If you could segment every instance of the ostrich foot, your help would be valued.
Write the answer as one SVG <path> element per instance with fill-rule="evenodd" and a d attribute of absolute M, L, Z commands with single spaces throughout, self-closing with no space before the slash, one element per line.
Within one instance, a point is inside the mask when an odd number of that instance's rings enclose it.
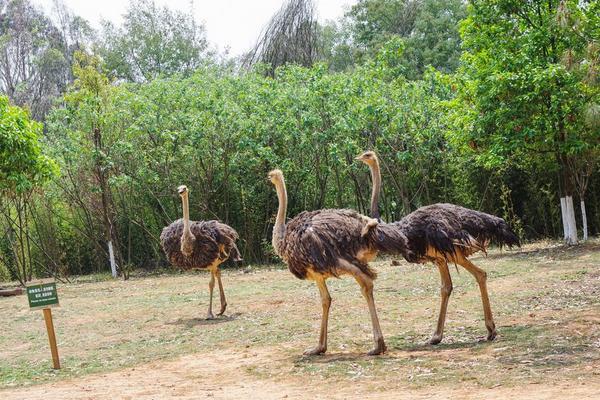
<path fill-rule="evenodd" d="M 327 349 L 323 346 L 319 345 L 318 346 L 312 349 L 305 350 L 303 354 L 307 356 L 311 356 L 318 355 L 325 353 Z"/>
<path fill-rule="evenodd" d="M 442 335 L 434 334 L 431 338 L 427 343 L 431 345 L 435 345 L 439 344 L 442 340 Z"/>
<path fill-rule="evenodd" d="M 496 330 L 494 329 L 490 331 L 489 331 L 487 336 L 486 339 L 488 341 L 492 341 L 496 338 L 497 334 Z"/>
<path fill-rule="evenodd" d="M 209 312 L 206 317 L 206 320 L 210 320 L 215 319 L 215 317 L 213 313 L 211 312 Z"/>
<path fill-rule="evenodd" d="M 227 305 L 227 303 L 225 303 L 221 305 L 221 309 L 220 310 L 218 314 L 217 312 L 217 316 L 222 316 L 224 313 L 226 309 Z"/>
<path fill-rule="evenodd" d="M 367 353 L 367 355 L 371 356 L 378 355 L 385 353 L 387 350 L 387 348 L 385 344 L 383 339 L 379 339 L 377 342 L 376 347 Z"/>

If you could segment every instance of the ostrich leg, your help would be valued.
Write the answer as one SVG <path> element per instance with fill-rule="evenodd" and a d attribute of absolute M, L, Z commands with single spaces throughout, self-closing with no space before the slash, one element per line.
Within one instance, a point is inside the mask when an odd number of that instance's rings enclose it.
<path fill-rule="evenodd" d="M 441 303 L 436 330 L 429 342 L 429 344 L 435 345 L 440 343 L 442 339 L 446 316 L 448 301 L 453 288 L 452 282 L 447 263 L 445 259 L 437 259 L 435 263 L 438 267 L 440 273 L 442 285 L 441 288 Z"/>
<path fill-rule="evenodd" d="M 315 281 L 319 290 L 321 298 L 322 306 L 322 318 L 320 330 L 319 343 L 314 349 L 310 349 L 304 352 L 305 355 L 316 355 L 321 354 L 326 352 L 327 348 L 327 339 L 328 319 L 331 302 L 331 298 L 324 277 L 320 275 L 315 277 Z"/>
<path fill-rule="evenodd" d="M 357 267 L 354 265 L 344 260 L 339 260 L 341 267 L 350 273 L 361 287 L 361 291 L 367 302 L 372 322 L 375 347 L 366 354 L 371 355 L 378 355 L 383 353 L 387 350 L 379 322 L 375 305 L 373 293 L 373 279 L 368 276 Z"/>
<path fill-rule="evenodd" d="M 487 340 L 494 340 L 496 336 L 496 331 L 487 290 L 487 273 L 483 270 L 472 263 L 465 257 L 461 256 L 458 261 L 458 263 L 474 276 L 478 283 L 480 289 L 483 306 L 486 327 L 488 331 Z"/>
<path fill-rule="evenodd" d="M 375 306 L 373 294 L 373 280 L 362 273 L 362 275 L 355 276 L 361 287 L 361 292 L 367 301 L 372 322 L 375 346 L 372 350 L 367 353 L 369 355 L 378 355 L 383 353 L 387 350 L 381 330 Z"/>
<path fill-rule="evenodd" d="M 215 272 L 215 276 L 216 275 L 219 288 L 220 297 L 220 301 L 221 307 L 219 313 L 216 315 L 223 315 L 226 309 L 227 305 L 227 304 L 222 283 L 221 278 L 221 273 L 219 269 L 217 268 Z"/>
<path fill-rule="evenodd" d="M 213 319 L 215 318 L 213 313 L 212 310 L 213 291 L 215 284 L 215 271 L 214 269 L 210 269 L 211 274 L 211 278 L 209 282 L 209 303 L 207 315 L 206 319 L 208 320 Z"/>

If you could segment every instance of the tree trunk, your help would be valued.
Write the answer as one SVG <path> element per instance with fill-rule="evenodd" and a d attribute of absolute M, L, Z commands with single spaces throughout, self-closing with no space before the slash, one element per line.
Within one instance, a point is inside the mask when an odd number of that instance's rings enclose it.
<path fill-rule="evenodd" d="M 578 241 L 575 214 L 572 196 L 566 196 L 567 210 L 567 217 L 568 235 L 567 244 L 571 245 L 575 245 Z"/>
<path fill-rule="evenodd" d="M 109 258 L 109 260 L 111 268 L 111 273 L 113 278 L 117 278 L 117 267 L 114 255 L 113 247 L 112 242 L 110 239 L 108 242 Z"/>
<path fill-rule="evenodd" d="M 567 242 L 569 234 L 568 229 L 567 214 L 566 197 L 560 197 L 560 201 L 562 221 L 563 231 L 564 235 L 563 239 L 566 243 Z"/>
<path fill-rule="evenodd" d="M 581 240 L 585 241 L 588 239 L 588 235 L 587 216 L 586 211 L 585 202 L 582 198 L 580 202 L 582 216 L 583 232 L 583 239 Z"/>
<path fill-rule="evenodd" d="M 561 212 L 563 224 L 564 238 L 565 243 L 569 245 L 575 245 L 578 241 L 576 224 L 575 213 L 574 209 L 572 196 L 567 196 L 565 197 L 561 197 Z"/>
<path fill-rule="evenodd" d="M 568 160 L 568 156 L 561 152 L 557 152 L 557 160 L 559 164 L 560 172 L 560 177 L 559 181 L 561 196 L 561 212 L 563 220 L 563 229 L 565 233 L 564 241 L 568 245 L 574 245 L 578 243 L 577 234 L 577 230 L 572 196 L 574 191 L 572 173 Z M 561 139 L 564 141 L 565 134 L 561 128 Z"/>
<path fill-rule="evenodd" d="M 107 243 L 109 256 L 109 262 L 113 276 L 116 277 L 116 271 L 118 268 L 126 280 L 127 276 L 123 270 L 122 258 L 119 251 L 120 247 L 113 214 L 114 206 L 108 182 L 108 175 L 101 160 L 97 159 L 95 163 L 95 171 L 101 194 L 102 216 L 105 233 L 105 239 Z M 103 154 L 102 139 L 101 133 L 99 128 L 95 128 L 93 134 L 94 144 L 97 154 Z"/>

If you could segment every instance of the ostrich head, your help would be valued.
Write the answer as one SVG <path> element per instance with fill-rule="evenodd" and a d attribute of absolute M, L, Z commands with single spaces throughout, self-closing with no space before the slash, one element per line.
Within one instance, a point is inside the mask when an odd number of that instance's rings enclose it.
<path fill-rule="evenodd" d="M 182 185 L 178 187 L 177 190 L 180 196 L 182 196 L 182 197 L 188 193 L 188 189 L 187 186 L 183 185 Z"/>
<path fill-rule="evenodd" d="M 377 155 L 372 151 L 365 151 L 365 152 L 355 158 L 355 159 L 360 161 L 370 166 L 371 166 L 377 163 L 378 161 Z"/>
<path fill-rule="evenodd" d="M 270 182 L 275 185 L 283 181 L 283 174 L 281 170 L 277 169 L 276 169 L 269 172 L 267 177 Z"/>

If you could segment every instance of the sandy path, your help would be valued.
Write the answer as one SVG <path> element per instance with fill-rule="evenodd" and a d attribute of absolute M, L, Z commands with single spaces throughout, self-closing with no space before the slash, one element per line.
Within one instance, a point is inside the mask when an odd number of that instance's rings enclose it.
<path fill-rule="evenodd" d="M 529 385 L 506 388 L 500 387 L 490 389 L 477 387 L 427 388 L 417 390 L 400 388 L 379 392 L 364 381 L 360 382 L 337 381 L 325 382 L 295 376 L 284 379 L 259 378 L 246 372 L 250 365 L 275 361 L 278 356 L 268 349 L 252 349 L 234 353 L 229 350 L 217 353 L 188 355 L 172 361 L 153 362 L 145 365 L 104 374 L 96 374 L 70 380 L 15 389 L 0 391 L 0 399 L 63 400 L 166 399 L 197 399 L 201 398 L 222 399 L 348 399 L 358 398 L 365 399 L 493 399 L 522 398 L 539 400 L 588 399 L 600 399 L 600 379 L 585 383 L 575 382 L 544 385 Z"/>

